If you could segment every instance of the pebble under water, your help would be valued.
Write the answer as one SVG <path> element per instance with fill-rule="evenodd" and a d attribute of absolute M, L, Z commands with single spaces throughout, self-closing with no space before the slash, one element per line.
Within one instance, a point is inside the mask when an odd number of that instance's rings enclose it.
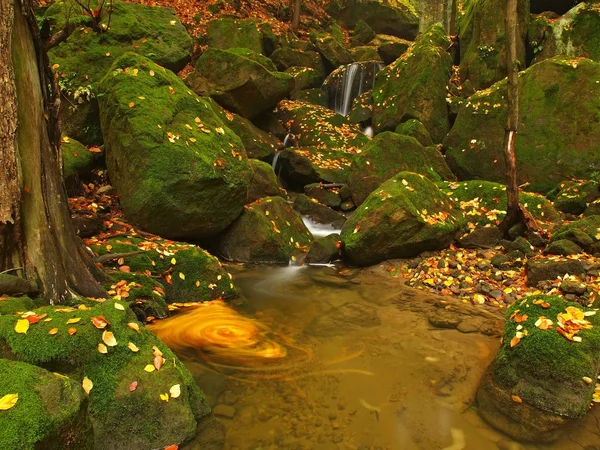
<path fill-rule="evenodd" d="M 214 413 L 226 427 L 226 449 L 269 449 L 516 450 L 521 449 L 600 450 L 600 413 L 596 407 L 553 445 L 518 444 L 489 426 L 478 416 L 473 400 L 479 380 L 499 348 L 499 338 L 432 327 L 426 316 L 436 312 L 431 295 L 405 287 L 382 270 L 368 269 L 352 277 L 343 277 L 332 267 L 230 267 L 242 294 L 242 299 L 225 305 L 181 312 L 152 329 L 181 357 L 207 396 Z M 191 443 L 184 448 L 201 449 L 198 444 Z"/>

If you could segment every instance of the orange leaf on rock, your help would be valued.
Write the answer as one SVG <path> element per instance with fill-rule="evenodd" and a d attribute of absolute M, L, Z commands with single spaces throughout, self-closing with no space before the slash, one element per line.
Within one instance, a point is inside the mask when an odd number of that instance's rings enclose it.
<path fill-rule="evenodd" d="M 511 399 L 515 402 L 518 403 L 522 403 L 523 401 L 519 396 L 515 395 L 511 395 Z"/>
<path fill-rule="evenodd" d="M 107 327 L 106 326 L 110 324 L 103 316 L 99 316 L 95 317 L 92 317 L 91 320 L 94 326 L 99 329 L 103 329 Z"/>
<path fill-rule="evenodd" d="M 49 330 L 48 334 L 53 335 L 57 334 L 59 330 L 57 329 L 59 328 L 53 328 Z"/>
<path fill-rule="evenodd" d="M 163 365 L 165 361 L 163 357 L 159 355 L 156 355 L 154 359 L 154 368 L 155 366 L 156 370 L 160 370 Z"/>
<path fill-rule="evenodd" d="M 117 345 L 117 342 L 115 338 L 113 333 L 109 331 L 104 331 L 102 335 L 102 339 L 105 344 L 110 347 L 113 347 Z"/>
<path fill-rule="evenodd" d="M 122 273 L 123 272 L 129 273 L 130 271 L 130 267 L 128 266 L 120 266 L 119 269 Z"/>
<path fill-rule="evenodd" d="M 77 333 L 77 328 L 72 327 L 68 329 L 68 333 L 71 337 L 72 336 Z"/>
<path fill-rule="evenodd" d="M 88 377 L 84 377 L 83 381 L 82 382 L 82 386 L 87 395 L 93 388 L 93 383 Z"/>
<path fill-rule="evenodd" d="M 138 381 L 134 381 L 129 385 L 129 389 L 131 393 L 132 392 L 136 390 L 138 385 Z"/>
<path fill-rule="evenodd" d="M 521 340 L 521 338 L 515 336 L 515 337 L 512 338 L 510 344 L 511 347 L 516 347 L 514 346 L 518 345 Z"/>

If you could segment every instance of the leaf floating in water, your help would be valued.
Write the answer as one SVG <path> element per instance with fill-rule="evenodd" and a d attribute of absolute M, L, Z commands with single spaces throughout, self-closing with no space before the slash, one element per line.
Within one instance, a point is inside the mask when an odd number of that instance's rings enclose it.
<path fill-rule="evenodd" d="M 18 400 L 18 394 L 7 394 L 0 398 L 0 411 L 4 411 L 13 408 L 16 404 Z"/>

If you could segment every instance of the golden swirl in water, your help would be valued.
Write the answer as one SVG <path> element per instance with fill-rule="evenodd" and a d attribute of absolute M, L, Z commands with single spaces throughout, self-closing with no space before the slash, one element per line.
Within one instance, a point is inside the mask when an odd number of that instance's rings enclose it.
<path fill-rule="evenodd" d="M 198 349 L 202 354 L 203 358 L 212 363 L 229 364 L 239 366 L 261 364 L 286 356 L 287 352 L 285 348 L 267 336 L 268 330 L 260 323 L 252 319 L 242 316 L 221 301 L 214 301 L 201 304 L 190 310 L 179 314 L 169 319 L 158 322 L 148 327 L 168 346 L 175 351 L 180 349 L 191 348 Z"/>

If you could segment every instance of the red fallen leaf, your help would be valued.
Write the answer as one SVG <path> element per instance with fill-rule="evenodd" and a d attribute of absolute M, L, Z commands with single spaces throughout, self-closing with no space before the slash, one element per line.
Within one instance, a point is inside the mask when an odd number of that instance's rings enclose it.
<path fill-rule="evenodd" d="M 128 266 L 120 266 L 119 269 L 122 272 L 128 272 L 126 273 L 130 272 L 130 267 Z"/>
<path fill-rule="evenodd" d="M 32 316 L 27 316 L 26 319 L 30 324 L 35 324 L 39 322 L 40 321 L 40 317 L 36 315 L 30 315 Z"/>
<path fill-rule="evenodd" d="M 95 317 L 92 317 L 91 319 L 94 326 L 99 329 L 105 329 L 107 325 L 111 325 L 110 324 L 103 316 L 99 316 Z"/>
<path fill-rule="evenodd" d="M 169 274 L 165 276 L 165 278 L 168 284 L 172 284 L 172 278 L 170 274 Z"/>
<path fill-rule="evenodd" d="M 165 294 L 164 290 L 160 287 L 154 287 L 154 290 L 158 292 L 159 294 L 164 295 L 165 295 Z"/>
<path fill-rule="evenodd" d="M 160 369 L 163 365 L 165 361 L 163 357 L 159 355 L 156 355 L 154 359 L 154 368 L 155 366 L 156 370 L 160 370 Z"/>
<path fill-rule="evenodd" d="M 178 445 L 174 444 L 164 448 L 164 450 L 178 450 Z"/>
<path fill-rule="evenodd" d="M 138 385 L 138 381 L 134 381 L 129 385 L 129 389 L 131 393 L 132 392 L 136 390 Z"/>

